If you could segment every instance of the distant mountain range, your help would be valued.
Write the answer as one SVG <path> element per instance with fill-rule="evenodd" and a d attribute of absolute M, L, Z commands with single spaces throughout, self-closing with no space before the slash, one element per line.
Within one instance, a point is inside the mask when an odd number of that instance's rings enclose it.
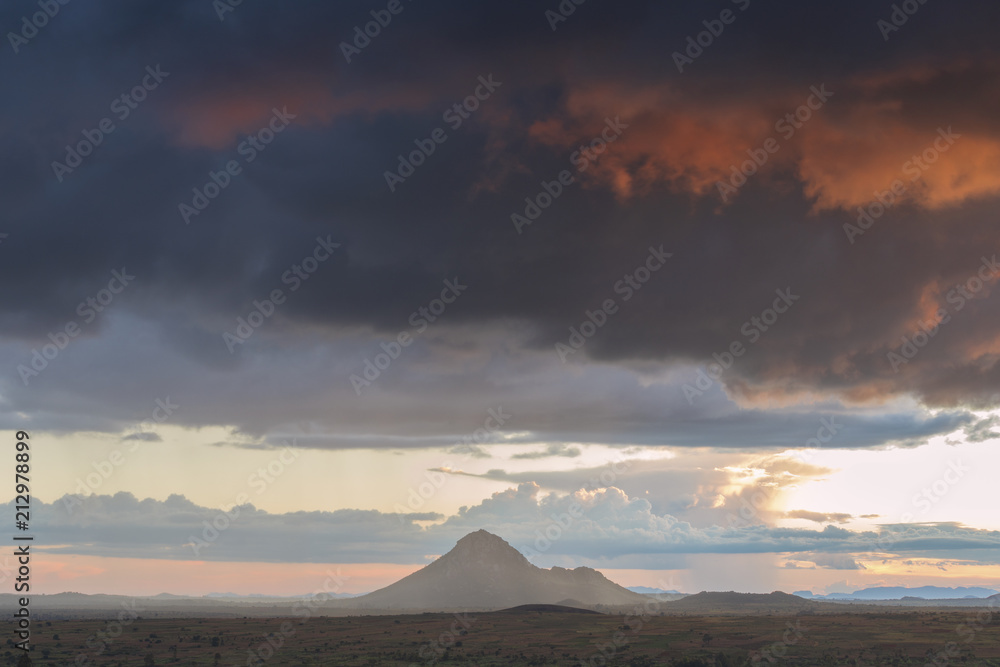
<path fill-rule="evenodd" d="M 429 612 L 522 610 L 537 611 L 571 608 L 617 613 L 653 603 L 660 613 L 673 614 L 814 613 L 839 607 L 993 607 L 1000 598 L 997 590 L 981 587 L 874 587 L 847 593 L 815 595 L 810 591 L 759 593 L 703 592 L 692 595 L 653 587 L 622 587 L 590 567 L 539 569 L 503 539 L 482 529 L 465 536 L 447 553 L 421 569 L 384 588 L 363 595 L 311 596 L 240 595 L 224 592 L 192 597 L 166 593 L 145 597 L 67 593 L 32 596 L 36 618 L 101 618 L 126 608 L 146 617 L 279 617 L 314 613 L 332 616 Z M 0 613 L 12 612 L 18 605 L 17 595 L 0 593 Z"/>
<path fill-rule="evenodd" d="M 646 595 L 687 595 L 675 590 L 665 590 L 657 588 L 653 588 L 641 586 L 626 587 L 634 592 Z"/>
<path fill-rule="evenodd" d="M 878 600 L 900 600 L 906 598 L 916 598 L 930 600 L 955 599 L 976 599 L 987 598 L 1000 593 L 996 590 L 978 587 L 951 587 L 924 586 L 915 588 L 899 587 L 876 587 L 859 590 L 849 593 L 835 593 L 824 595 L 815 595 L 810 591 L 796 591 L 793 595 L 812 600 L 857 600 L 861 601 Z"/>
<path fill-rule="evenodd" d="M 311 598 L 316 596 L 316 594 L 308 594 L 285 596 L 278 596 L 263 594 L 239 594 L 228 592 L 223 593 L 213 592 L 203 596 L 204 598 L 219 599 L 263 600 L 267 600 L 286 599 L 290 600 Z M 350 598 L 357 597 L 361 594 L 336 593 L 322 593 L 325 598 Z M 183 596 L 172 596 L 168 594 L 161 594 L 158 597 L 168 596 L 169 597 L 179 598 Z"/>
<path fill-rule="evenodd" d="M 649 598 L 612 582 L 599 572 L 588 567 L 542 569 L 532 564 L 518 551 L 501 538 L 484 530 L 478 530 L 460 539 L 452 550 L 420 570 L 386 587 L 354 599 L 341 601 L 345 607 L 355 609 L 410 610 L 499 609 L 532 604 L 549 604 L 582 607 L 644 604 Z"/>

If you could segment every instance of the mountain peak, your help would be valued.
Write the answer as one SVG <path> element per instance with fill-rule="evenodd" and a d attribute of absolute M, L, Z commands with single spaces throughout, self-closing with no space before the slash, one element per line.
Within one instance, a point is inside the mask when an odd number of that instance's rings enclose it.
<path fill-rule="evenodd" d="M 459 540 L 455 545 L 466 543 L 501 543 L 504 545 L 511 546 L 507 542 L 498 536 L 483 529 L 479 529 L 466 535 Z"/>
<path fill-rule="evenodd" d="M 505 562 L 509 563 L 528 564 L 523 555 L 502 538 L 485 530 L 480 529 L 462 537 L 450 551 L 441 558 L 446 561 L 455 560 L 497 563 Z"/>
<path fill-rule="evenodd" d="M 451 550 L 423 568 L 384 588 L 354 599 L 352 604 L 361 608 L 408 609 L 507 608 L 523 604 L 555 604 L 567 600 L 575 600 L 587 605 L 602 604 L 633 604 L 645 601 L 644 597 L 620 587 L 592 568 L 580 567 L 570 570 L 558 567 L 547 570 L 536 567 L 516 549 L 500 537 L 485 530 L 477 530 L 462 537 Z"/>

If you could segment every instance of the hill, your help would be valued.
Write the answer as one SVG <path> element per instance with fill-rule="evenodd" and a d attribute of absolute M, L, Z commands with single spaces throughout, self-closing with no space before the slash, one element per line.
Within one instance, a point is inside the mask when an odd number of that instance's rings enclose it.
<path fill-rule="evenodd" d="M 648 599 L 612 582 L 594 569 L 579 567 L 571 570 L 559 567 L 548 569 L 538 568 L 501 538 L 481 529 L 459 540 L 453 549 L 422 569 L 384 588 L 342 603 L 348 608 L 389 610 L 504 609 L 530 604 L 558 604 L 569 599 L 583 606 L 641 604 Z"/>
<path fill-rule="evenodd" d="M 771 612 L 792 614 L 801 612 L 814 611 L 820 604 L 778 591 L 767 594 L 739 593 L 731 592 L 701 592 L 670 603 L 667 609 L 672 613 L 680 612 L 687 613 L 724 613 L 728 612 L 753 613 Z"/>
<path fill-rule="evenodd" d="M 530 604 L 526 605 L 522 605 L 508 609 L 501 610 L 496 613 L 515 613 L 519 614 L 532 612 L 541 613 L 571 613 L 594 614 L 599 614 L 600 612 L 582 608 L 570 606 L 549 604 Z"/>

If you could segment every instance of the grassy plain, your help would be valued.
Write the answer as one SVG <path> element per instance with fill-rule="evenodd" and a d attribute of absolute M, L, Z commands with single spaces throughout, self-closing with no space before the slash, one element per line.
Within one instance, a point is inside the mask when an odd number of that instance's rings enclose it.
<path fill-rule="evenodd" d="M 734 666 L 739 665 L 936 665 L 1000 666 L 1000 620 L 986 610 L 923 609 L 915 611 L 861 613 L 632 616 L 538 611 L 476 613 L 461 617 L 453 614 L 292 618 L 228 618 L 182 619 L 140 618 L 120 626 L 109 620 L 35 620 L 32 631 L 34 665 L 61 667 L 169 665 L 251 665 L 264 658 L 263 664 L 277 666 L 362 665 L 632 665 Z M 15 664 L 20 653 L 8 643 L 0 663 Z"/>

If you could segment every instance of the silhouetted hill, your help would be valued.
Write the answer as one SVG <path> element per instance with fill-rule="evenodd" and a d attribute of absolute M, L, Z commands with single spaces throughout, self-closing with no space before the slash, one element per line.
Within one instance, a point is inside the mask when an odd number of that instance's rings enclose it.
<path fill-rule="evenodd" d="M 502 539 L 483 529 L 462 537 L 453 549 L 422 569 L 384 588 L 343 603 L 345 607 L 355 609 L 411 610 L 476 609 L 504 609 L 527 604 L 557 604 L 570 598 L 585 606 L 641 604 L 648 599 L 612 582 L 595 570 L 583 566 L 570 570 L 558 566 L 547 570 L 534 566 L 519 552 Z"/>
<path fill-rule="evenodd" d="M 600 612 L 588 609 L 570 606 L 547 604 L 528 604 L 502 610 L 497 613 L 524 613 L 528 612 L 551 613 L 571 613 L 594 614 L 600 615 Z"/>
<path fill-rule="evenodd" d="M 739 593 L 731 592 L 703 592 L 669 603 L 669 610 L 674 612 L 709 613 L 732 611 L 759 612 L 785 612 L 792 613 L 815 609 L 819 604 L 797 596 L 778 591 L 767 594 Z"/>

